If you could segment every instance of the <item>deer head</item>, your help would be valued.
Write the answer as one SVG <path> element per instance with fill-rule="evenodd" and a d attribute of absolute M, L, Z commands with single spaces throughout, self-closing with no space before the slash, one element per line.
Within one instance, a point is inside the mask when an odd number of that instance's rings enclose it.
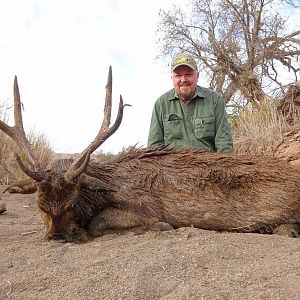
<path fill-rule="evenodd" d="M 84 224 L 78 225 L 82 221 L 78 219 L 78 214 L 74 208 L 79 197 L 80 190 L 84 180 L 83 173 L 88 166 L 91 154 L 107 139 L 117 130 L 120 125 L 122 120 L 124 107 L 122 97 L 120 97 L 118 113 L 114 124 L 110 127 L 112 102 L 112 70 L 110 66 L 107 80 L 104 113 L 104 118 L 100 129 L 94 140 L 83 150 L 79 156 L 65 168 L 51 168 L 43 169 L 32 148 L 26 136 L 23 125 L 21 107 L 22 107 L 17 79 L 14 79 L 14 126 L 10 126 L 0 120 L 0 129 L 14 140 L 19 147 L 25 154 L 31 165 L 30 167 L 25 164 L 18 155 L 15 155 L 18 164 L 23 172 L 35 181 L 38 195 L 37 202 L 43 218 L 46 228 L 46 236 L 50 239 L 62 239 L 67 241 L 72 240 L 74 235 L 78 235 L 78 231 L 82 231 Z M 94 178 L 93 185 L 93 189 L 107 189 L 100 180 L 98 181 Z M 102 196 L 99 193 L 98 198 Z"/>

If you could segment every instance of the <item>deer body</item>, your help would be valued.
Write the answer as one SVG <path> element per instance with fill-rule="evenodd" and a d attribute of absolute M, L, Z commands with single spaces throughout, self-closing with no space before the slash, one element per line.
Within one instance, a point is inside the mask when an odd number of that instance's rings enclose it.
<path fill-rule="evenodd" d="M 108 198 L 104 196 L 107 206 L 115 207 L 124 211 L 128 211 L 137 216 L 142 224 L 150 224 L 157 221 L 166 222 L 174 227 L 191 226 L 212 230 L 225 231 L 256 232 L 265 232 L 270 233 L 281 224 L 297 224 L 300 220 L 300 188 L 299 184 L 300 176 L 299 171 L 283 161 L 269 158 L 255 158 L 237 157 L 214 153 L 210 153 L 190 150 L 160 149 L 138 151 L 118 161 L 113 168 L 109 168 L 113 186 L 115 191 L 109 193 Z M 87 174 L 101 178 L 101 165 L 92 162 L 87 169 Z M 114 224 L 103 224 L 99 227 L 106 228 Z"/>
<path fill-rule="evenodd" d="M 191 226 L 212 230 L 223 231 L 254 232 L 271 233 L 282 225 L 293 225 L 299 233 L 300 221 L 300 172 L 286 162 L 270 158 L 238 157 L 228 155 L 190 150 L 169 149 L 162 147 L 154 149 L 133 149 L 110 163 L 105 163 L 95 160 L 90 161 L 91 154 L 110 136 L 116 131 L 121 123 L 124 105 L 121 96 L 116 121 L 110 127 L 112 83 L 112 75 L 110 69 L 107 84 L 103 122 L 97 136 L 76 160 L 60 161 L 46 169 L 42 168 L 26 137 L 23 127 L 20 96 L 16 78 L 14 85 L 14 104 L 15 126 L 11 127 L 0 120 L 0 128 L 16 142 L 26 155 L 32 167 L 26 166 L 18 156 L 17 161 L 22 171 L 32 179 L 25 183 L 37 190 L 37 202 L 46 227 L 46 236 L 50 239 L 61 239 L 65 241 L 85 241 L 91 236 L 101 235 L 106 229 L 116 229 L 140 226 L 150 227 L 154 224 L 164 222 L 174 227 Z M 10 192 L 20 192 L 29 190 L 16 185 L 8 188 Z"/>

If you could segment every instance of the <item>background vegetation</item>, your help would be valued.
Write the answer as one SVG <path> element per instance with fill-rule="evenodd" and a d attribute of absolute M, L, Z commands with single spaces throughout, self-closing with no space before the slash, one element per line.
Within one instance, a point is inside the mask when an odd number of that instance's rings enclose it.
<path fill-rule="evenodd" d="M 292 30 L 287 22 L 288 11 L 300 6 L 299 0 L 192 0 L 187 2 L 190 8 L 185 10 L 175 7 L 170 11 L 160 10 L 160 21 L 157 29 L 158 43 L 163 57 L 171 57 L 181 52 L 186 52 L 198 59 L 202 77 L 208 78 L 210 87 L 222 95 L 226 103 L 236 104 L 240 106 L 251 104 L 253 107 L 268 97 L 273 97 L 275 93 L 285 93 L 285 84 L 298 81 L 300 66 L 300 29 Z M 286 74 L 293 79 L 287 82 L 282 74 Z"/>
<path fill-rule="evenodd" d="M 13 180 L 17 178 L 24 178 L 24 175 L 17 164 L 15 158 L 15 152 L 19 155 L 25 163 L 29 163 L 26 157 L 20 150 L 12 140 L 12 139 L 5 134 L 0 130 L 0 184 L 7 184 Z M 50 144 L 45 135 L 43 134 L 32 131 L 28 133 L 27 137 L 30 142 L 42 166 L 45 167 L 53 155 Z M 8 124 L 8 112 L 9 108 L 5 105 L 3 103 L 0 107 L 0 119 Z"/>

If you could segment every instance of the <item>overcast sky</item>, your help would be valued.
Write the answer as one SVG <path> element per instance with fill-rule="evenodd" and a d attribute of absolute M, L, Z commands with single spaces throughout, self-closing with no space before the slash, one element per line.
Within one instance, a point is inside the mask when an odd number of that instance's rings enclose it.
<path fill-rule="evenodd" d="M 14 74 L 18 76 L 21 98 L 24 105 L 23 118 L 26 131 L 32 130 L 45 134 L 55 152 L 81 152 L 93 139 L 101 125 L 107 75 L 109 65 L 113 67 L 113 118 L 118 107 L 119 93 L 123 96 L 125 102 L 133 106 L 125 108 L 123 121 L 118 131 L 101 146 L 102 151 L 117 153 L 124 147 L 136 144 L 142 146 L 146 144 L 152 109 L 155 100 L 164 92 L 171 88 L 170 72 L 166 62 L 159 62 L 155 58 L 159 50 L 155 42 L 159 9 L 168 9 L 175 5 L 187 6 L 188 1 L 178 0 L 100 0 L 0 0 L 0 103 L 12 103 L 13 85 Z"/>
<path fill-rule="evenodd" d="M 124 0 L 14 0 L 0 0 L 0 103 L 12 102 L 14 74 L 18 76 L 21 98 L 24 105 L 23 115 L 25 131 L 34 130 L 45 134 L 56 152 L 80 152 L 91 142 L 101 125 L 107 75 L 109 66 L 113 67 L 113 118 L 118 107 L 119 95 L 123 94 L 124 102 L 133 105 L 125 108 L 123 121 L 118 131 L 101 146 L 102 151 L 118 152 L 124 147 L 138 143 L 141 146 L 146 144 L 152 108 L 155 100 L 165 91 L 171 88 L 170 74 L 167 65 L 156 61 L 155 57 L 158 53 L 158 48 L 155 42 L 155 33 L 159 9 L 171 7 L 180 1 L 162 0 L 158 1 Z"/>

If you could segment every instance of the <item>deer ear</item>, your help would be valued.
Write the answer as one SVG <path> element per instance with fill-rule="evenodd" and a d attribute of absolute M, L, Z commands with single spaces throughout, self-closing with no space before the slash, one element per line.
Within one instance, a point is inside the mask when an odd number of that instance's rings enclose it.
<path fill-rule="evenodd" d="M 116 191 L 113 187 L 113 186 L 108 184 L 101 180 L 97 178 L 89 176 L 85 174 L 81 174 L 80 181 L 81 186 L 90 190 L 95 191 L 99 190 L 106 191 Z"/>

